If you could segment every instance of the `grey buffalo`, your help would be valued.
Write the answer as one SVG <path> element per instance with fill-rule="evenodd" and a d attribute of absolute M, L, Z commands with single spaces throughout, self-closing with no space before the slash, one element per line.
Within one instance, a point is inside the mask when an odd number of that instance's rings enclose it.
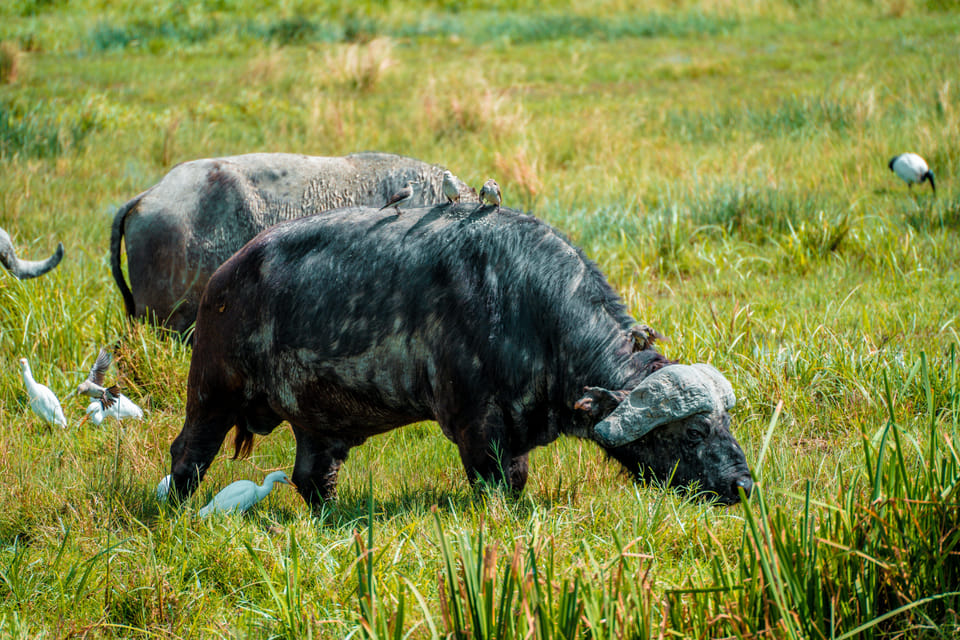
<path fill-rule="evenodd" d="M 110 247 L 112 272 L 129 316 L 152 319 L 177 332 L 185 333 L 194 322 L 201 291 L 214 270 L 260 231 L 279 222 L 345 206 L 381 206 L 409 180 L 420 182 L 407 207 L 446 201 L 442 191 L 443 168 L 411 158 L 386 153 L 359 153 L 341 157 L 316 157 L 288 154 L 254 154 L 190 161 L 174 167 L 160 182 L 121 206 L 113 221 Z M 122 244 L 126 244 L 128 285 L 121 266 Z M 469 199 L 472 190 L 458 180 L 462 195 Z"/>
<path fill-rule="evenodd" d="M 40 276 L 50 271 L 59 264 L 64 254 L 63 243 L 59 243 L 53 255 L 42 261 L 29 261 L 18 258 L 9 235 L 4 229 L 0 228 L 0 263 L 16 277 L 20 279 L 27 279 Z"/>
<path fill-rule="evenodd" d="M 193 493 L 232 427 L 236 426 L 235 457 L 250 454 L 255 434 L 267 435 L 285 419 L 292 427 L 297 447 L 292 479 L 305 500 L 315 506 L 335 496 L 337 474 L 349 451 L 370 437 L 415 421 L 436 420 L 446 437 L 455 443 L 469 479 L 523 489 L 528 475 L 528 453 L 563 434 L 593 440 L 637 478 L 696 490 L 722 503 L 735 504 L 754 484 L 743 452 L 728 428 L 735 399 L 730 383 L 711 365 L 674 363 L 652 348 L 657 332 L 636 323 L 595 264 L 553 228 L 531 216 L 491 206 L 448 204 L 396 213 L 369 208 L 342 209 L 277 225 L 260 234 L 216 270 L 204 291 L 196 323 L 184 425 L 171 447 L 173 485 L 180 498 Z"/>

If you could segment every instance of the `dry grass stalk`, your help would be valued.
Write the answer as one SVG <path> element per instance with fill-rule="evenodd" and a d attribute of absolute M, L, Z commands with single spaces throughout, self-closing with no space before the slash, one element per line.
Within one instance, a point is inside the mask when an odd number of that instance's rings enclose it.
<path fill-rule="evenodd" d="M 366 92 L 372 90 L 382 79 L 388 70 L 396 64 L 392 56 L 392 42 L 387 38 L 376 38 L 367 43 L 353 43 L 340 48 L 324 57 L 324 70 L 329 73 L 336 83 L 357 91 Z"/>
<path fill-rule="evenodd" d="M 496 152 L 494 162 L 497 175 L 502 177 L 502 182 L 509 184 L 513 189 L 521 192 L 524 202 L 529 203 L 542 191 L 543 185 L 540 175 L 539 164 L 538 160 L 528 158 L 526 148 L 521 146 L 512 155 L 506 155 Z"/>
<path fill-rule="evenodd" d="M 22 52 L 18 46 L 14 43 L 9 41 L 4 41 L 0 43 L 0 83 L 5 84 L 11 84 L 16 81 L 21 71 L 22 65 Z"/>

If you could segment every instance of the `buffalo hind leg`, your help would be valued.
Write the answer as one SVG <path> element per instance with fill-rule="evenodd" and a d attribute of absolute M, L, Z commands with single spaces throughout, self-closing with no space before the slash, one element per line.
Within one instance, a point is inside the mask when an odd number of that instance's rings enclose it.
<path fill-rule="evenodd" d="M 235 421 L 231 416 L 219 415 L 212 415 L 197 419 L 189 413 L 180 433 L 171 445 L 171 492 L 177 499 L 186 499 L 193 493 L 204 476 L 209 466 L 219 451 L 225 438 Z"/>
<path fill-rule="evenodd" d="M 336 486 L 339 469 L 347 457 L 350 446 L 341 440 L 332 441 L 315 435 L 306 430 L 293 426 L 293 430 L 296 440 L 296 458 L 292 475 L 292 480 L 304 500 L 314 509 L 320 508 L 325 502 L 336 498 Z"/>

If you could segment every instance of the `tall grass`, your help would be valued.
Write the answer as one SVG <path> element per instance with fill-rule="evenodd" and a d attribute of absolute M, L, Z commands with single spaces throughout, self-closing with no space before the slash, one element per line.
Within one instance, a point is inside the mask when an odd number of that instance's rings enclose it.
<path fill-rule="evenodd" d="M 434 508 L 437 538 L 442 560 L 439 614 L 422 603 L 431 637 L 439 637 L 434 617 L 438 615 L 445 638 L 603 638 L 708 637 L 872 638 L 903 634 L 912 637 L 951 637 L 960 630 L 956 612 L 960 599 L 960 457 L 954 444 L 960 429 L 960 364 L 953 348 L 941 377 L 947 387 L 939 398 L 933 387 L 924 355 L 900 383 L 908 386 L 917 377 L 927 406 L 914 425 L 898 424 L 893 407 L 893 392 L 887 382 L 884 391 L 890 418 L 879 434 L 861 434 L 863 465 L 842 474 L 834 495 L 827 503 L 814 500 L 811 485 L 784 504 L 771 506 L 763 482 L 743 508 L 746 526 L 737 564 L 716 544 L 709 581 L 700 586 L 671 588 L 657 594 L 651 584 L 655 557 L 637 551 L 639 539 L 627 545 L 617 542 L 618 554 L 612 562 L 599 562 L 588 543 L 580 542 L 581 560 L 573 566 L 561 566 L 553 552 L 562 543 L 536 530 L 507 550 L 485 540 L 482 516 L 476 531 L 448 534 Z M 357 536 L 358 592 L 366 637 L 400 637 L 405 610 L 404 589 L 400 590 L 395 609 L 382 609 L 388 597 L 382 594 L 378 604 L 373 562 L 373 530 L 370 524 L 365 547 Z M 777 425 L 774 416 L 767 439 Z"/>
<path fill-rule="evenodd" d="M 268 10 L 250 0 L 138 3 L 0 2 L 0 40 L 17 43 L 25 63 L 14 85 L 0 85 L 0 221 L 23 258 L 42 259 L 62 240 L 67 254 L 55 272 L 24 282 L 0 272 L 0 637 L 497 637 L 581 638 L 950 637 L 957 634 L 957 312 L 960 116 L 953 70 L 958 16 L 926 3 L 743 3 L 655 0 L 645 12 L 617 0 L 394 3 L 345 7 L 296 1 Z M 183 422 L 191 348 L 153 328 L 127 322 L 107 264 L 110 223 L 116 208 L 185 160 L 259 150 L 334 155 L 366 149 L 398 152 L 445 165 L 474 187 L 494 176 L 508 206 L 527 210 L 557 227 L 595 259 L 634 315 L 670 337 L 658 347 L 673 360 L 712 362 L 730 379 L 738 397 L 731 426 L 755 471 L 759 486 L 747 504 L 725 510 L 632 482 L 590 442 L 565 437 L 532 452 L 529 485 L 518 499 L 470 490 L 455 448 L 433 423 L 409 425 L 356 446 L 340 472 L 339 499 L 312 514 L 294 491 L 276 491 L 257 511 L 212 522 L 195 518 L 196 509 L 227 483 L 294 464 L 295 441 L 286 424 L 262 438 L 243 462 L 217 456 L 195 497 L 178 506 L 157 503 L 153 488 L 170 469 L 169 446 Z M 121 341 L 112 376 L 147 413 L 146 421 L 77 428 L 86 403 L 66 396 L 87 374 L 100 345 Z M 36 377 L 61 395 L 70 428 L 50 431 L 30 409 L 15 361 L 28 356 Z M 908 189 L 885 166 L 890 156 L 909 149 L 922 153 L 937 173 L 939 191 Z"/>
<path fill-rule="evenodd" d="M 8 101 L 0 100 L 0 158 L 7 158 L 17 155 L 23 155 L 27 157 L 54 158 L 65 154 L 70 150 L 82 147 L 89 135 L 101 127 L 93 113 L 89 112 L 64 117 L 59 105 L 41 102 L 30 104 L 20 101 Z"/>
<path fill-rule="evenodd" d="M 716 35 L 728 32 L 736 27 L 737 20 L 695 12 L 683 14 L 655 13 L 638 16 L 630 14 L 615 18 L 587 16 L 566 13 L 529 15 L 498 11 L 461 14 L 426 14 L 415 20 L 397 22 L 349 12 L 338 21 L 311 17 L 303 13 L 264 22 L 227 20 L 216 16 L 196 18 L 190 15 L 161 15 L 125 23 L 100 22 L 92 30 L 88 38 L 91 47 L 95 52 L 130 47 L 163 48 L 194 45 L 227 35 L 244 40 L 258 39 L 282 45 L 339 42 L 364 42 L 379 37 L 414 38 L 430 37 L 466 39 L 476 44 L 494 41 L 525 43 L 570 39 L 592 39 L 615 40 L 627 38 L 678 37 L 694 35 Z"/>

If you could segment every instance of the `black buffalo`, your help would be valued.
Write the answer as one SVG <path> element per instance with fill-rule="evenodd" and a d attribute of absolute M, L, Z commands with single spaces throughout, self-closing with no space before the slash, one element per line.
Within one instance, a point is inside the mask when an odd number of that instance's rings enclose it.
<path fill-rule="evenodd" d="M 343 209 L 276 225 L 255 237 L 216 271 L 203 292 L 197 319 L 184 427 L 171 446 L 173 484 L 181 498 L 193 492 L 233 426 L 237 428 L 235 457 L 248 454 L 255 434 L 267 435 L 285 419 L 292 425 L 297 445 L 292 479 L 305 499 L 315 506 L 334 496 L 338 471 L 350 449 L 375 435 L 415 421 L 434 420 L 457 446 L 469 479 L 503 483 L 518 491 L 526 484 L 528 452 L 565 434 L 594 440 L 639 479 L 652 479 L 682 487 L 693 486 L 725 504 L 739 501 L 739 488 L 749 492 L 753 483 L 743 452 L 729 430 L 729 409 L 735 402 L 730 384 L 711 365 L 676 365 L 648 345 L 653 332 L 635 322 L 594 263 L 554 229 L 535 218 L 509 210 L 469 204 L 407 210 Z"/>

